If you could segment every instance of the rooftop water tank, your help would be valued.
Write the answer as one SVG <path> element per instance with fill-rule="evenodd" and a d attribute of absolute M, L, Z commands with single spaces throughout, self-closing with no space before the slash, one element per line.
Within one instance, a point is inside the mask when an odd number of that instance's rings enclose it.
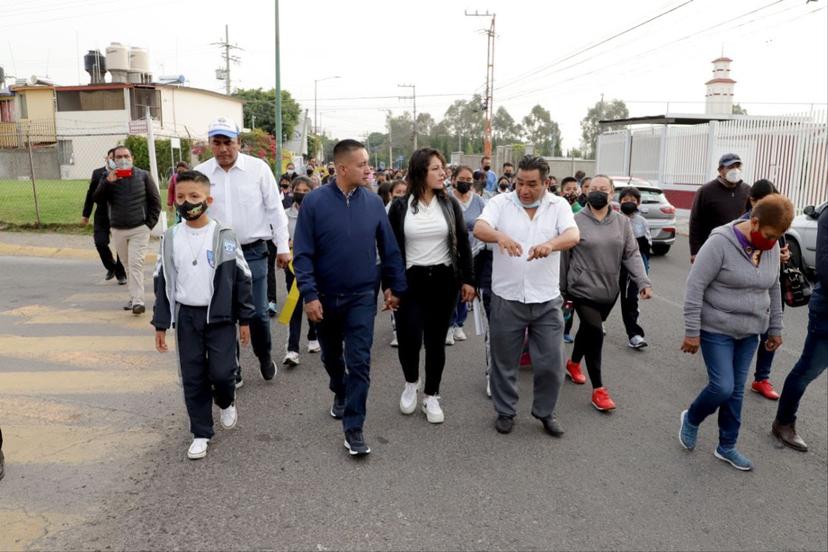
<path fill-rule="evenodd" d="M 106 48 L 106 58 L 105 62 L 112 77 L 112 82 L 116 82 L 123 83 L 128 81 L 127 76 L 130 69 L 130 59 L 128 47 L 120 43 L 114 42 Z"/>
<path fill-rule="evenodd" d="M 84 70 L 90 74 L 91 84 L 105 83 L 106 63 L 105 57 L 101 54 L 99 50 L 89 50 L 87 54 L 84 57 Z"/>

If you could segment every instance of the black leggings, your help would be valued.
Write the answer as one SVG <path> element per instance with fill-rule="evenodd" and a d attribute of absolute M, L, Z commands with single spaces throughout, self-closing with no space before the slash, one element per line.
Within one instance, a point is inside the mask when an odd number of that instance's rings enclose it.
<path fill-rule="evenodd" d="M 593 388 L 603 387 L 601 373 L 603 334 L 602 324 L 612 310 L 617 299 L 617 297 L 610 303 L 598 303 L 585 299 L 573 298 L 574 307 L 580 321 L 579 328 L 575 338 L 571 361 L 578 363 L 585 357 L 586 361 L 586 366 Z"/>

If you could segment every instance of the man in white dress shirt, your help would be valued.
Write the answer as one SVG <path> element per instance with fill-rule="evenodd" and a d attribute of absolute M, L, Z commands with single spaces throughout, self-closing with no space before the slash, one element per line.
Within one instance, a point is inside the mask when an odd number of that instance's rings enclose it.
<path fill-rule="evenodd" d="M 276 374 L 276 364 L 271 357 L 272 348 L 266 284 L 268 251 L 267 242 L 272 240 L 277 248 L 277 266 L 284 269 L 290 261 L 288 222 L 274 176 L 269 167 L 263 160 L 240 153 L 239 128 L 230 118 L 220 117 L 211 123 L 208 129 L 208 136 L 214 157 L 194 168 L 205 175 L 211 180 L 211 195 L 214 201 L 211 207 L 211 216 L 227 225 L 232 227 L 242 247 L 243 253 L 252 273 L 253 297 L 256 315 L 250 324 L 252 347 L 259 361 L 261 373 L 265 380 L 271 380 Z M 237 387 L 241 385 L 240 371 L 237 375 Z"/>
<path fill-rule="evenodd" d="M 499 433 L 511 433 L 518 400 L 517 381 L 519 362 L 527 332 L 534 379 L 534 398 L 532 414 L 552 436 L 560 437 L 563 431 L 555 415 L 555 408 L 563 378 L 562 338 L 563 334 L 562 298 L 559 287 L 560 251 L 571 249 L 580 241 L 580 235 L 568 202 L 564 199 L 547 192 L 545 182 L 550 169 L 544 158 L 527 155 L 519 162 L 514 191 L 492 197 L 475 223 L 474 236 L 484 242 L 497 244 L 493 259 L 490 339 L 491 357 L 490 382 L 493 402 L 497 415 L 495 427 Z"/>

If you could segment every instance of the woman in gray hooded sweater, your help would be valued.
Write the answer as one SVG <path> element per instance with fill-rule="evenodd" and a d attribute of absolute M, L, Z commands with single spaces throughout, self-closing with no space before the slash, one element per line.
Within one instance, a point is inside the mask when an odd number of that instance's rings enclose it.
<path fill-rule="evenodd" d="M 752 462 L 735 448 L 741 421 L 741 408 L 747 376 L 762 334 L 767 333 L 767 339 L 762 346 L 773 352 L 782 345 L 782 303 L 779 278 L 780 252 L 778 241 L 791 224 L 794 214 L 793 205 L 783 196 L 773 193 L 755 204 L 749 220 L 738 220 L 716 228 L 697 254 L 687 279 L 684 308 L 685 336 L 680 350 L 693 354 L 701 348 L 710 381 L 688 408 L 682 412 L 679 439 L 684 448 L 691 450 L 695 447 L 699 425 L 710 415 L 718 410 L 719 444 L 714 453 L 715 457 L 742 471 L 752 470 Z"/>
<path fill-rule="evenodd" d="M 585 357 L 587 370 L 593 387 L 592 404 L 597 410 L 604 412 L 615 409 L 616 405 L 603 385 L 601 372 L 603 337 L 602 324 L 612 310 L 619 294 L 619 278 L 623 264 L 640 291 L 639 295 L 643 300 L 652 297 L 652 285 L 647 276 L 638 245 L 633 233 L 629 217 L 613 210 L 609 204 L 609 198 L 614 190 L 612 180 L 604 175 L 597 175 L 592 178 L 590 191 L 587 196 L 587 206 L 574 217 L 580 232 L 580 242 L 576 247 L 562 254 L 561 272 L 562 292 L 568 300 L 572 300 L 580 322 L 571 357 L 566 366 L 566 374 L 575 384 L 583 384 L 587 381 L 580 368 L 580 360 Z"/>

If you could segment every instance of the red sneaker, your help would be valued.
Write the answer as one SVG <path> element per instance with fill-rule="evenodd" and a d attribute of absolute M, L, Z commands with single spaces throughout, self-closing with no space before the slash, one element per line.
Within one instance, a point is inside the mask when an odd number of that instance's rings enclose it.
<path fill-rule="evenodd" d="M 772 400 L 778 400 L 780 396 L 774 389 L 772 385 L 769 380 L 764 380 L 760 381 L 754 381 L 751 386 L 751 390 L 761 395 L 767 399 Z"/>
<path fill-rule="evenodd" d="M 614 410 L 616 405 L 604 387 L 594 389 L 592 396 L 592 405 L 598 410 L 604 412 Z"/>
<path fill-rule="evenodd" d="M 580 367 L 580 363 L 576 363 L 568 359 L 566 366 L 566 375 L 570 378 L 573 383 L 580 385 L 584 384 L 586 382 L 586 378 L 582 372 Z"/>

